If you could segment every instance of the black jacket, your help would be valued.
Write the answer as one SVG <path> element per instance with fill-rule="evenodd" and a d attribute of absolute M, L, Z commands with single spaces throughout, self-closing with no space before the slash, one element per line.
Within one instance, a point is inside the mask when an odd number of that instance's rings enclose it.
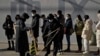
<path fill-rule="evenodd" d="M 66 34 L 70 34 L 68 35 L 72 34 L 71 31 L 72 28 L 73 30 L 73 26 L 72 19 L 70 18 L 68 19 L 67 19 L 65 24 L 66 30 Z"/>
<path fill-rule="evenodd" d="M 44 32 L 44 30 L 46 23 L 46 22 L 49 20 L 45 19 L 44 18 L 42 28 L 42 32 Z"/>
<path fill-rule="evenodd" d="M 5 34 L 8 35 L 10 34 L 11 35 L 15 34 L 14 33 L 13 25 L 13 21 L 9 20 L 7 21 L 5 21 L 3 25 L 3 29 L 5 30 Z"/>
<path fill-rule="evenodd" d="M 55 19 L 54 18 L 53 22 L 49 22 L 49 19 L 46 23 L 46 25 L 44 29 L 44 35 L 51 32 L 55 30 L 61 26 L 59 22 Z M 52 38 L 53 35 L 54 37 L 55 32 L 51 34 L 48 38 Z M 58 39 L 57 38 L 58 33 L 54 38 L 54 39 Z"/>
<path fill-rule="evenodd" d="M 36 15 L 32 17 L 32 29 L 34 33 L 34 36 L 37 37 L 39 36 L 39 19 L 40 17 L 37 13 Z"/>

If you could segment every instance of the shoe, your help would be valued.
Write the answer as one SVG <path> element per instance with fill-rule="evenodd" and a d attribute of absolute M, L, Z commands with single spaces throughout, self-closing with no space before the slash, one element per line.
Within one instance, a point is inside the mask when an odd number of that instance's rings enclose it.
<path fill-rule="evenodd" d="M 83 52 L 83 54 L 89 54 L 89 52 Z"/>
<path fill-rule="evenodd" d="M 45 51 L 46 51 L 46 47 L 45 49 L 42 50 Z"/>
<path fill-rule="evenodd" d="M 100 53 L 96 53 L 93 55 L 99 55 Z"/>
<path fill-rule="evenodd" d="M 11 50 L 15 50 L 15 48 L 11 48 Z"/>
<path fill-rule="evenodd" d="M 81 53 L 83 51 L 79 50 L 77 51 L 75 52 L 77 53 Z"/>
<path fill-rule="evenodd" d="M 45 54 L 45 56 L 48 56 L 48 54 Z"/>
<path fill-rule="evenodd" d="M 58 52 L 57 55 L 62 55 L 63 53 L 62 52 Z"/>
<path fill-rule="evenodd" d="M 66 49 L 66 50 L 63 51 L 65 52 L 70 52 L 70 49 Z"/>
<path fill-rule="evenodd" d="M 58 50 L 58 53 L 56 54 L 60 55 L 64 53 L 63 52 L 62 50 Z"/>
<path fill-rule="evenodd" d="M 8 49 L 7 47 L 7 50 L 11 50 L 10 46 Z"/>
<path fill-rule="evenodd" d="M 98 51 L 93 55 L 100 55 L 100 53 Z"/>

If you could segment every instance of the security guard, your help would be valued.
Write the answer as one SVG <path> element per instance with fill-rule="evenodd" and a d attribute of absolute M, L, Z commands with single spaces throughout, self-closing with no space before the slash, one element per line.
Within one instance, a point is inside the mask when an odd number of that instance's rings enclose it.
<path fill-rule="evenodd" d="M 47 24 L 46 22 L 45 31 L 49 32 L 47 33 L 52 33 L 50 32 L 54 31 L 56 32 L 54 32 L 47 37 L 46 50 L 47 51 L 45 55 L 46 56 L 48 56 L 50 53 L 50 47 L 52 43 L 53 41 L 54 43 L 54 45 L 53 56 L 56 56 L 58 51 L 58 46 L 59 46 L 58 42 L 58 38 L 57 35 L 58 37 L 59 26 L 60 28 L 60 23 L 58 23 L 58 22 L 55 18 L 54 20 L 54 16 L 51 14 L 49 14 Z M 54 30 L 58 29 L 57 31 Z"/>

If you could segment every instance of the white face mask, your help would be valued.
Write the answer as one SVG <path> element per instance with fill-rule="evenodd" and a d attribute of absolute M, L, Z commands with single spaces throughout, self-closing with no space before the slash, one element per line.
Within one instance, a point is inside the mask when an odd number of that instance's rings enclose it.
<path fill-rule="evenodd" d="M 36 15 L 32 13 L 32 16 L 34 16 Z"/>
<path fill-rule="evenodd" d="M 65 19 L 67 20 L 68 19 L 67 15 Z"/>
<path fill-rule="evenodd" d="M 59 17 L 59 15 L 56 16 Z"/>
<path fill-rule="evenodd" d="M 52 22 L 54 20 L 49 20 L 49 22 Z"/>
<path fill-rule="evenodd" d="M 97 15 L 100 21 L 100 14 L 97 14 Z"/>

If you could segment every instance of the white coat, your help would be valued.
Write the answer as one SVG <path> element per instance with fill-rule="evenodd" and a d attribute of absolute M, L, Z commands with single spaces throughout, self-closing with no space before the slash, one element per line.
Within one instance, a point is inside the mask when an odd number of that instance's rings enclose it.
<path fill-rule="evenodd" d="M 92 36 L 92 27 L 93 23 L 91 19 L 87 19 L 84 26 L 82 33 L 82 38 L 85 39 L 90 40 Z"/>
<path fill-rule="evenodd" d="M 100 47 L 100 21 L 99 21 L 96 26 L 96 37 L 97 43 L 97 47 Z"/>

